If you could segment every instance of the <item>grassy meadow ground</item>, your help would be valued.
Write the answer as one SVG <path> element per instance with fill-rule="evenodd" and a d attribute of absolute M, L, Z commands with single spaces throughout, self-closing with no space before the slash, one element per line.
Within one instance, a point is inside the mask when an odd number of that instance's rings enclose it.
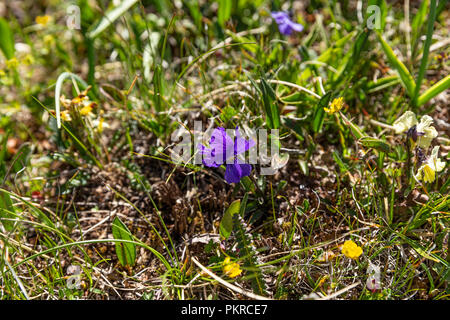
<path fill-rule="evenodd" d="M 448 253 L 450 202 L 449 192 L 450 110 L 450 7 L 448 1 L 373 1 L 164 0 L 40 0 L 0 1 L 0 299 L 290 299 L 343 299 L 350 300 L 449 299 L 450 257 Z M 266 143 L 280 146 L 281 155 L 259 157 L 250 174 L 230 184 L 224 168 L 174 161 L 171 156 L 178 145 L 174 136 L 181 127 L 193 137 L 195 120 L 204 127 L 249 130 L 279 129 L 279 137 L 270 134 Z M 283 26 L 304 26 L 288 35 L 270 12 L 287 11 L 292 19 Z M 262 160 L 267 160 L 278 169 L 274 175 L 261 175 Z"/>

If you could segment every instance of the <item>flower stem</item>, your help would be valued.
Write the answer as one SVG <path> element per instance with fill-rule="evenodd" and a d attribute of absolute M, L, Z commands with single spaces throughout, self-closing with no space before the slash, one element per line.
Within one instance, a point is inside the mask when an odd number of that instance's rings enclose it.
<path fill-rule="evenodd" d="M 411 177 L 411 153 L 410 139 L 407 135 L 406 140 L 407 158 L 407 181 L 408 185 L 409 185 Z"/>

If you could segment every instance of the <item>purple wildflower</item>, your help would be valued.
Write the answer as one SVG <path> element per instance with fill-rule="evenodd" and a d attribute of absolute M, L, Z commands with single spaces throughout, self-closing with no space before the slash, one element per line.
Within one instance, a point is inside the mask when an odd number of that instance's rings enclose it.
<path fill-rule="evenodd" d="M 301 32 L 304 28 L 303 25 L 293 22 L 290 18 L 288 13 L 286 12 L 272 12 L 271 15 L 272 17 L 278 25 L 280 33 L 284 35 L 291 35 L 293 30 L 297 32 Z"/>
<path fill-rule="evenodd" d="M 238 156 L 248 150 L 256 144 L 253 140 L 246 140 L 242 138 L 237 126 L 235 130 L 235 137 L 234 142 L 231 137 L 226 134 L 226 130 L 222 126 L 213 131 L 213 132 L 209 142 L 210 149 L 200 144 L 198 146 L 199 151 L 203 156 L 203 164 L 208 167 L 218 167 L 222 164 L 225 164 L 229 159 L 233 159 L 233 163 L 226 165 L 225 180 L 229 183 L 238 183 L 242 177 L 250 175 L 252 168 L 253 167 L 249 164 L 240 163 Z"/>

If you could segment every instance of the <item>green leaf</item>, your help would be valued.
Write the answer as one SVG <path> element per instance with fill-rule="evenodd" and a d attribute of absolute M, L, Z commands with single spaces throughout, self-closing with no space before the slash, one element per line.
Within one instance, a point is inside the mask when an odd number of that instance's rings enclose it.
<path fill-rule="evenodd" d="M 278 105 L 275 102 L 276 98 L 276 94 L 272 88 L 266 80 L 264 76 L 261 71 L 262 76 L 260 81 L 259 88 L 260 88 L 262 97 L 264 110 L 266 115 L 267 126 L 271 129 L 278 129 L 280 126 L 280 117 Z"/>
<path fill-rule="evenodd" d="M 93 30 L 88 33 L 87 37 L 92 39 L 96 37 L 112 24 L 116 20 L 135 4 L 139 0 L 124 0 L 116 7 L 108 11 L 104 17 L 100 21 Z"/>
<path fill-rule="evenodd" d="M 11 199 L 8 193 L 4 192 L 0 189 L 0 221 L 3 225 L 6 230 L 7 231 L 11 231 L 14 227 L 14 221 L 9 220 L 15 218 L 15 210 Z"/>
<path fill-rule="evenodd" d="M 399 77 L 396 75 L 391 75 L 393 76 L 389 76 L 382 78 L 378 79 L 375 81 L 371 81 L 367 82 L 367 89 L 368 93 L 376 92 L 377 91 L 396 84 L 400 82 Z"/>
<path fill-rule="evenodd" d="M 388 153 L 390 152 L 390 145 L 385 142 L 379 139 L 372 137 L 365 136 L 361 138 L 360 137 L 359 141 L 363 146 L 369 148 L 373 148 L 383 152 Z"/>
<path fill-rule="evenodd" d="M 185 4 L 188 8 L 191 16 L 198 30 L 200 30 L 202 25 L 202 14 L 200 10 L 199 2 L 196 0 L 191 0 L 187 1 L 184 1 Z"/>
<path fill-rule="evenodd" d="M 419 95 L 420 91 L 420 87 L 423 79 L 425 75 L 426 67 L 427 69 L 429 50 L 431 45 L 434 28 L 434 24 L 436 17 L 436 0 L 431 0 L 429 16 L 428 15 L 427 34 L 426 39 L 424 45 L 421 63 L 418 76 L 416 80 L 416 84 L 413 99 L 413 104 L 417 106 L 417 99 Z"/>
<path fill-rule="evenodd" d="M 411 24 L 411 46 L 415 49 L 417 45 L 417 41 L 421 33 L 421 31 L 426 20 L 426 15 L 429 4 L 429 0 L 426 0 L 422 1 L 417 13 L 414 17 Z"/>
<path fill-rule="evenodd" d="M 29 143 L 25 143 L 20 146 L 20 147 L 13 161 L 12 161 L 14 164 L 12 168 L 12 173 L 16 173 L 20 171 L 25 167 L 29 166 L 30 158 L 32 153 L 32 149 L 30 144 Z"/>
<path fill-rule="evenodd" d="M 232 5 L 232 0 L 219 0 L 218 16 L 218 20 L 219 24 L 223 27 L 225 26 L 225 22 L 229 19 L 231 15 Z"/>
<path fill-rule="evenodd" d="M 231 204 L 225 212 L 224 216 L 223 216 L 219 227 L 220 235 L 225 239 L 227 239 L 230 235 L 233 229 L 233 215 L 238 214 L 240 211 L 240 200 L 237 200 L 231 203 Z"/>
<path fill-rule="evenodd" d="M 14 50 L 15 52 L 14 43 L 14 39 L 13 34 L 10 27 L 8 23 L 5 19 L 0 17 L 0 48 L 5 56 L 8 60 L 14 57 Z"/>
<path fill-rule="evenodd" d="M 132 266 L 135 264 L 136 256 L 136 245 L 133 243 L 128 243 L 116 242 L 116 253 L 119 260 L 122 266 Z M 115 240 L 123 240 L 134 241 L 131 233 L 124 223 L 116 216 L 113 221 L 112 226 L 112 232 Z"/>
<path fill-rule="evenodd" d="M 349 169 L 348 167 L 343 161 L 340 157 L 338 153 L 335 151 L 333 151 L 333 157 L 335 161 L 338 165 L 341 171 L 341 173 L 344 173 L 348 171 Z"/>
<path fill-rule="evenodd" d="M 244 263 L 243 266 L 248 275 L 248 277 L 251 281 L 252 287 L 255 293 L 260 294 L 266 294 L 266 285 L 264 281 L 261 269 L 258 266 L 257 256 L 258 252 L 255 247 L 252 238 L 247 229 L 247 225 L 243 220 L 240 215 L 235 214 L 233 217 L 233 225 L 234 233 L 236 237 L 237 247 L 239 250 L 239 256 L 243 259 Z"/>
<path fill-rule="evenodd" d="M 162 96 L 163 92 L 162 77 L 162 70 L 160 65 L 158 64 L 155 69 L 153 79 L 154 93 L 154 97 L 153 97 L 155 105 L 155 109 L 158 113 L 162 111 L 162 103 L 163 101 Z"/>
<path fill-rule="evenodd" d="M 361 54 L 366 48 L 368 44 L 368 38 L 371 31 L 362 30 L 358 35 L 354 43 L 351 51 L 347 55 L 348 59 L 344 66 L 339 69 L 339 73 L 336 76 L 335 87 L 340 84 L 346 79 L 352 75 L 352 71 L 355 66 L 359 66 L 358 63 L 362 55 Z"/>
<path fill-rule="evenodd" d="M 246 192 L 255 192 L 255 186 L 252 181 L 248 176 L 246 176 L 242 178 L 240 182 L 243 187 L 244 188 Z"/>
<path fill-rule="evenodd" d="M 6 168 L 6 155 L 7 147 L 6 147 L 9 135 L 10 135 L 10 131 L 7 131 L 0 141 L 0 181 L 1 183 L 4 179 L 7 171 Z"/>
<path fill-rule="evenodd" d="M 360 128 L 351 121 L 342 113 L 340 113 L 340 114 L 346 125 L 350 126 L 350 128 L 357 139 L 359 139 L 366 136 Z"/>
<path fill-rule="evenodd" d="M 328 106 L 330 102 L 332 94 L 332 92 L 330 91 L 324 95 L 319 101 L 315 109 L 313 117 L 313 121 L 312 123 L 313 129 L 316 133 L 320 131 L 324 122 L 325 114 L 324 108 Z"/>
<path fill-rule="evenodd" d="M 242 217 L 244 217 L 245 211 L 247 206 L 248 198 L 248 193 L 245 193 L 245 194 L 240 205 L 239 214 Z"/>
<path fill-rule="evenodd" d="M 415 83 L 413 78 L 410 73 L 406 67 L 398 58 L 395 54 L 392 49 L 379 32 L 377 32 L 377 36 L 379 40 L 383 50 L 386 55 L 391 66 L 396 70 L 400 77 L 402 85 L 404 86 L 409 96 L 412 98 L 414 94 L 415 88 Z"/>
<path fill-rule="evenodd" d="M 232 106 L 226 106 L 226 107 L 222 109 L 220 116 L 220 117 L 224 123 L 226 123 L 238 113 Z"/>
<path fill-rule="evenodd" d="M 446 90 L 450 88 L 450 75 L 447 75 L 446 77 L 428 89 L 421 95 L 419 97 L 417 101 L 417 106 L 420 106 L 424 104 L 434 97 L 436 96 L 445 90 Z"/>

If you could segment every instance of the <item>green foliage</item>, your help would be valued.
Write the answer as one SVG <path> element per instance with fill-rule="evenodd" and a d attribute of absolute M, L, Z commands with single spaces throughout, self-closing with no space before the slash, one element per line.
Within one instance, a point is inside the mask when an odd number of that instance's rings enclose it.
<path fill-rule="evenodd" d="M 8 23 L 4 18 L 0 17 L 0 48 L 6 58 L 6 59 L 10 59 L 14 57 L 15 50 L 14 45 L 14 38 L 13 33 Z"/>
<path fill-rule="evenodd" d="M 219 0 L 218 16 L 218 20 L 219 24 L 223 27 L 225 26 L 225 22 L 230 18 L 232 10 L 232 6 L 233 2 L 232 0 Z"/>
<path fill-rule="evenodd" d="M 221 236 L 225 239 L 226 239 L 231 235 L 233 228 L 233 217 L 234 215 L 239 213 L 240 211 L 240 200 L 236 200 L 231 203 L 231 204 L 227 209 L 224 214 L 221 221 L 219 229 L 220 233 Z"/>
<path fill-rule="evenodd" d="M 116 20 L 120 17 L 134 5 L 139 0 L 122 0 L 120 4 L 116 7 L 106 12 L 105 16 L 101 18 L 97 25 L 88 33 L 88 37 L 92 39 L 97 37 L 99 35 L 105 30 Z"/>
<path fill-rule="evenodd" d="M 237 247 L 239 250 L 239 255 L 242 259 L 244 263 L 243 266 L 247 273 L 252 285 L 254 292 L 261 295 L 266 294 L 266 285 L 261 271 L 258 266 L 257 258 L 258 252 L 255 247 L 252 239 L 250 234 L 248 233 L 246 224 L 240 215 L 234 214 L 232 218 L 233 220 L 233 224 L 234 234 L 236 238 Z"/>
<path fill-rule="evenodd" d="M 328 106 L 331 100 L 332 95 L 331 91 L 322 96 L 322 97 L 317 104 L 314 112 L 312 124 L 312 128 L 315 133 L 319 132 L 322 128 L 325 117 L 325 113 L 324 108 Z"/>
<path fill-rule="evenodd" d="M 124 242 L 116 242 L 116 253 L 119 260 L 122 266 L 134 266 L 136 259 L 136 246 L 134 243 Z M 132 241 L 133 237 L 131 233 L 124 223 L 117 217 L 115 217 L 112 224 L 112 231 L 114 239 L 121 240 L 125 240 Z"/>

